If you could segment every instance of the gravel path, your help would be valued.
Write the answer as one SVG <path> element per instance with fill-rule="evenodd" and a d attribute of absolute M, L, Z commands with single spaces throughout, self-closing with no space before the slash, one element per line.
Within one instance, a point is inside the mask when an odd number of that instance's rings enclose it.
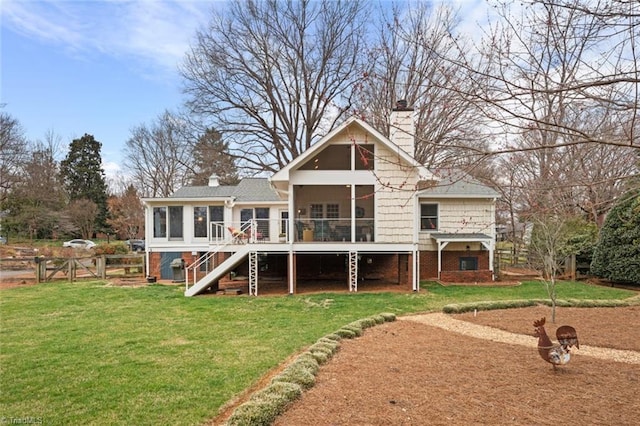
<path fill-rule="evenodd" d="M 538 342 L 530 336 L 526 335 L 512 333 L 491 327 L 471 323 L 455 319 L 448 315 L 443 313 L 431 313 L 426 314 L 398 317 L 397 320 L 404 321 L 411 321 L 437 327 L 452 332 L 467 336 L 489 340 L 502 343 L 515 344 L 523 346 L 535 348 Z M 581 345 L 580 349 L 573 350 L 572 353 L 606 360 L 610 360 L 632 364 L 640 364 L 640 352 L 605 348 L 591 346 Z"/>

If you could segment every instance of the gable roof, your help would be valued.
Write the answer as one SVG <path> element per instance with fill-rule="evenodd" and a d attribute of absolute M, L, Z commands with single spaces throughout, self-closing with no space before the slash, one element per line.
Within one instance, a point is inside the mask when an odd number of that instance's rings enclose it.
<path fill-rule="evenodd" d="M 267 178 L 244 178 L 236 185 L 204 186 L 189 186 L 183 187 L 175 191 L 169 198 L 172 199 L 214 198 L 233 198 L 237 202 L 273 202 L 282 200 L 271 186 Z"/>
<path fill-rule="evenodd" d="M 436 174 L 440 180 L 433 186 L 422 190 L 417 193 L 418 197 L 442 198 L 452 197 L 450 198 L 499 198 L 500 194 L 489 186 L 483 184 L 466 173 L 461 170 L 455 169 L 441 169 Z"/>
<path fill-rule="evenodd" d="M 374 137 L 380 143 L 384 145 L 393 152 L 397 153 L 402 160 L 416 168 L 422 179 L 434 178 L 433 174 L 423 165 L 419 163 L 410 155 L 406 151 L 395 144 L 367 123 L 355 117 L 351 117 L 330 132 L 280 170 L 270 177 L 270 181 L 288 181 L 290 171 L 303 164 L 310 159 L 319 151 L 329 144 L 334 137 L 346 129 L 350 126 L 355 125 L 360 127 L 367 133 Z"/>

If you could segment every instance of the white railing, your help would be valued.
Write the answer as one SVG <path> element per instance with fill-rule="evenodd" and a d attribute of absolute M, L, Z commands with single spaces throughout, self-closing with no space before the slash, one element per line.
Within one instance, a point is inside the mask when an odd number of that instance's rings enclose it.
<path fill-rule="evenodd" d="M 272 234 L 271 225 L 272 220 L 266 219 L 256 219 L 240 223 L 235 222 L 230 224 L 226 224 L 219 222 L 210 222 L 210 242 L 215 243 L 222 244 L 226 242 L 244 243 L 248 242 L 252 243 L 270 241 L 269 236 Z M 277 239 L 273 241 L 279 241 Z"/>
<path fill-rule="evenodd" d="M 219 252 L 223 245 L 217 247 L 213 250 L 206 253 L 195 261 L 195 262 L 189 265 L 185 269 L 185 291 L 189 290 L 190 276 L 192 272 L 192 284 L 196 283 L 198 279 L 198 273 L 202 265 L 205 265 L 204 275 L 206 275 L 210 272 L 209 269 L 209 261 L 213 258 L 215 254 Z M 214 265 L 211 270 L 216 267 Z"/>
<path fill-rule="evenodd" d="M 355 227 L 351 218 L 317 219 L 298 218 L 293 220 L 293 234 L 289 235 L 290 219 L 256 219 L 242 223 L 225 224 L 218 222 L 211 222 L 210 240 L 211 244 L 224 244 L 231 236 L 235 243 L 280 243 L 303 242 L 371 242 L 375 241 L 374 224 L 374 219 L 370 218 L 364 219 L 355 219 Z"/>
<path fill-rule="evenodd" d="M 294 238 L 295 241 L 313 242 L 374 242 L 374 219 L 355 219 L 355 226 L 352 226 L 352 218 L 339 218 L 337 219 L 295 219 L 294 224 L 295 233 Z"/>

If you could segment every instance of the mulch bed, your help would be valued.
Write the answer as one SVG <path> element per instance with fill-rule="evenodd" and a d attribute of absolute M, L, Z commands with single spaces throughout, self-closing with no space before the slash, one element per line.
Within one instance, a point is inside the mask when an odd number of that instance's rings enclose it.
<path fill-rule="evenodd" d="M 637 395 L 640 390 L 640 365 L 601 360 L 580 355 L 580 350 L 574 350 L 571 362 L 554 372 L 552 366 L 541 359 L 535 349 L 461 336 L 442 329 L 408 321 L 398 321 L 368 329 L 362 337 L 352 340 L 343 340 L 339 351 L 329 363 L 322 367 L 317 376 L 317 383 L 276 420 L 276 425 L 400 425 L 503 424 L 520 425 L 565 423 L 623 425 L 637 424 L 640 402 Z M 577 329 L 581 345 L 599 346 L 640 351 L 640 306 L 620 308 L 558 308 L 555 325 L 570 324 Z M 532 334 L 532 321 L 546 315 L 550 336 L 555 328 L 550 322 L 551 311 L 547 306 L 454 315 L 456 318 L 524 334 Z"/>

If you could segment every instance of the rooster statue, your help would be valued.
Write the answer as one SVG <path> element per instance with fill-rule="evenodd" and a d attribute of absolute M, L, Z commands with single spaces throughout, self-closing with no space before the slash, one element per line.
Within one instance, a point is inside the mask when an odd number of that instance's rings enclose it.
<path fill-rule="evenodd" d="M 544 316 L 542 319 L 534 321 L 533 325 L 535 329 L 534 337 L 538 337 L 538 351 L 541 357 L 546 361 L 552 364 L 555 370 L 557 365 L 563 365 L 568 363 L 570 359 L 570 347 L 575 346 L 579 349 L 579 344 L 576 331 L 573 327 L 565 325 L 558 328 L 556 332 L 556 336 L 558 340 L 558 344 L 553 344 L 546 332 L 544 327 L 546 319 Z"/>

